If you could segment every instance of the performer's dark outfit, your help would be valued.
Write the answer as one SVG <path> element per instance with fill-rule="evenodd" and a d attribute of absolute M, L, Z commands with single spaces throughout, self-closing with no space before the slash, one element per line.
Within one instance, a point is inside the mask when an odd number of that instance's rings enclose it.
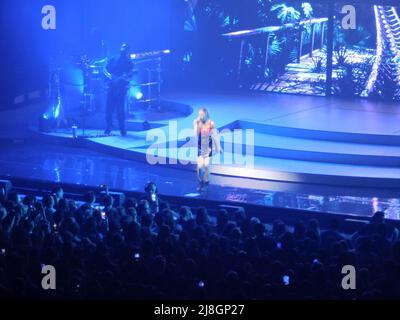
<path fill-rule="evenodd" d="M 129 54 L 122 50 L 120 58 L 110 60 L 107 66 L 107 70 L 112 76 L 112 80 L 109 87 L 107 100 L 106 113 L 106 134 L 110 134 L 112 127 L 113 113 L 116 112 L 117 114 L 121 135 L 126 135 L 125 120 L 127 91 L 129 87 L 129 79 L 132 75 L 134 65 L 130 59 Z"/>

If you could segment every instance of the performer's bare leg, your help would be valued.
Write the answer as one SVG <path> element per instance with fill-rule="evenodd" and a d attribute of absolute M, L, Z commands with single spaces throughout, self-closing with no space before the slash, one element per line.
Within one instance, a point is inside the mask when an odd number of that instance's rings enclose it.
<path fill-rule="evenodd" d="M 199 183 L 202 183 L 203 181 L 203 172 L 204 162 L 204 158 L 201 156 L 198 157 L 197 166 L 197 172 Z"/>
<path fill-rule="evenodd" d="M 203 181 L 206 185 L 209 184 L 209 177 L 210 161 L 210 157 L 205 157 L 203 160 L 204 170 Z"/>

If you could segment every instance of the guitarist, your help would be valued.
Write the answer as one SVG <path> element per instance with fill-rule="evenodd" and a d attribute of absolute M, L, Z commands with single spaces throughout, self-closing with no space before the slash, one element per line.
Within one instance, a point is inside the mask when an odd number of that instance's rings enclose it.
<path fill-rule="evenodd" d="M 109 74 L 110 81 L 107 100 L 106 111 L 106 127 L 105 134 L 108 135 L 111 133 L 113 120 L 113 113 L 116 112 L 119 124 L 119 128 L 122 136 L 127 134 L 125 126 L 126 100 L 130 82 L 133 75 L 133 71 L 134 65 L 130 58 L 129 45 L 123 44 L 121 47 L 120 56 L 116 59 L 114 58 L 110 60 L 106 67 L 106 69 Z"/>

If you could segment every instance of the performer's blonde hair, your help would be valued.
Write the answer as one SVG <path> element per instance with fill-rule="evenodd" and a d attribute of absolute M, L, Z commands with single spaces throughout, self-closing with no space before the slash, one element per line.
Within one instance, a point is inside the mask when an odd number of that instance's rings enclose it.
<path fill-rule="evenodd" d="M 204 122 L 206 122 L 210 119 L 210 115 L 208 109 L 204 107 L 202 107 L 199 111 L 205 112 L 204 113 L 205 117 L 204 118 Z"/>

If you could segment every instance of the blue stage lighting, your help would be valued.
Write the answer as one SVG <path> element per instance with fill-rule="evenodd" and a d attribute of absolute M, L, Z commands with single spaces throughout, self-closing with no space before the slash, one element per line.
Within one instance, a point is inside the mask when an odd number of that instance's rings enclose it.
<path fill-rule="evenodd" d="M 60 115 L 61 111 L 61 100 L 59 97 L 58 100 L 55 104 L 54 103 L 51 107 L 47 112 L 43 114 L 43 119 L 47 120 L 54 119 L 58 119 Z"/>
<path fill-rule="evenodd" d="M 128 95 L 129 99 L 134 99 L 139 100 L 143 98 L 143 93 L 141 92 L 141 88 L 138 86 L 133 86 L 129 88 Z"/>
<path fill-rule="evenodd" d="M 138 91 L 135 96 L 137 100 L 138 100 L 142 99 L 143 95 L 143 93 L 139 91 Z"/>

